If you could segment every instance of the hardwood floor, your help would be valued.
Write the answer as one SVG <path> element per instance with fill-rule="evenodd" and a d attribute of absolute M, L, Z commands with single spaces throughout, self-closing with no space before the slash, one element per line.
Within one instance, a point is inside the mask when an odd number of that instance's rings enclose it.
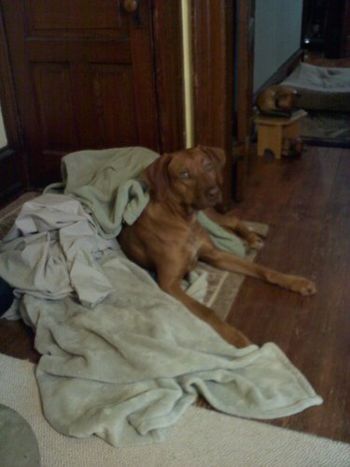
<path fill-rule="evenodd" d="M 249 179 L 246 200 L 235 210 L 239 216 L 246 219 L 264 222 L 270 225 L 270 233 L 264 249 L 259 253 L 256 261 L 282 271 L 301 275 L 314 279 L 319 290 L 315 296 L 305 298 L 252 279 L 246 279 L 231 310 L 229 321 L 248 335 L 254 343 L 261 344 L 270 341 L 275 342 L 304 374 L 324 400 L 324 405 L 306 410 L 300 414 L 273 422 L 273 424 L 350 443 L 350 281 L 350 149 L 309 148 L 300 160 L 267 163 L 262 161 L 256 164 L 253 172 Z"/>
<path fill-rule="evenodd" d="M 264 160 L 255 161 L 248 182 L 245 199 L 235 210 L 240 217 L 248 220 L 264 222 L 270 225 L 270 232 L 264 248 L 258 255 L 257 261 L 279 270 L 311 277 L 317 282 L 318 295 L 306 298 L 253 279 L 246 279 L 231 310 L 229 320 L 248 335 L 256 343 L 275 342 L 304 374 L 324 400 L 324 404 L 299 414 L 272 422 L 273 424 L 350 443 L 350 239 L 350 150 L 329 148 L 308 148 L 301 159 L 268 162 Z M 33 337 L 21 323 L 5 323 L 0 323 L 0 351 L 18 357 L 36 361 L 38 355 L 33 349 Z"/>

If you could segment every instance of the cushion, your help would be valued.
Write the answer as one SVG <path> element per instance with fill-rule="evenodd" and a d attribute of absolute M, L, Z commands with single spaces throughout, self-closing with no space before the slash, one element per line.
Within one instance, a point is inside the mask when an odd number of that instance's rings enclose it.
<path fill-rule="evenodd" d="M 302 108 L 312 110 L 321 110 L 350 111 L 350 68 L 321 67 L 312 65 L 305 63 L 300 63 L 298 66 L 281 84 L 291 86 L 297 89 L 302 94 L 297 104 Z"/>

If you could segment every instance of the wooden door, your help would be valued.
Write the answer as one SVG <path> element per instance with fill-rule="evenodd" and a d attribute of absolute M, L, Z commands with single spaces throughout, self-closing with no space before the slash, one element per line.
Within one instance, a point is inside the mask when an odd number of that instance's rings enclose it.
<path fill-rule="evenodd" d="M 344 0 L 343 9 L 342 23 L 340 43 L 340 57 L 345 58 L 350 56 L 350 0 Z"/>
<path fill-rule="evenodd" d="M 341 58 L 350 57 L 350 0 L 328 0 L 326 6 L 325 35 L 325 56 L 328 58 Z"/>
<path fill-rule="evenodd" d="M 19 112 L 25 147 L 28 153 L 29 175 L 32 183 L 46 183 L 59 178 L 59 165 L 62 155 L 83 148 L 99 148 L 132 145 L 143 145 L 155 150 L 159 149 L 158 119 L 152 57 L 151 10 L 150 0 L 127 2 L 120 0 L 1 0 L 2 12 L 5 26 Z M 137 9 L 129 13 L 124 6 L 131 3 Z"/>

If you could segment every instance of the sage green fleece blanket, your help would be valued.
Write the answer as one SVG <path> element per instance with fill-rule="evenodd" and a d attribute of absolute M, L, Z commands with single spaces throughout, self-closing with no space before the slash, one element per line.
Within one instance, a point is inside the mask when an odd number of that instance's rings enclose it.
<path fill-rule="evenodd" d="M 125 258 L 114 238 L 103 238 L 95 221 L 78 200 L 66 195 L 49 193 L 25 203 L 13 227 L 0 246 L 0 275 L 16 289 L 17 299 L 14 306 L 24 321 L 35 330 L 35 346 L 41 355 L 36 374 L 45 417 L 56 430 L 66 435 L 81 438 L 96 435 L 116 447 L 162 440 L 185 411 L 201 394 L 211 406 L 222 412 L 247 418 L 268 419 L 290 415 L 322 402 L 306 379 L 292 364 L 276 345 L 269 343 L 260 348 L 252 345 L 244 349 L 237 349 L 227 343 L 209 326 L 192 315 L 182 304 L 160 290 L 149 274 Z"/>
<path fill-rule="evenodd" d="M 94 219 L 101 235 L 105 238 L 115 238 L 120 232 L 123 222 L 130 225 L 136 221 L 149 201 L 149 194 L 145 186 L 138 179 L 142 171 L 160 156 L 156 153 L 143 147 L 127 147 L 101 150 L 84 150 L 67 155 L 62 160 L 61 168 L 62 176 L 62 183 L 51 185 L 44 192 L 60 192 L 78 198 Z M 243 242 L 235 235 L 228 232 L 212 221 L 203 212 L 202 211 L 198 216 L 198 220 L 209 233 L 214 243 L 220 248 L 242 257 L 246 254 Z"/>

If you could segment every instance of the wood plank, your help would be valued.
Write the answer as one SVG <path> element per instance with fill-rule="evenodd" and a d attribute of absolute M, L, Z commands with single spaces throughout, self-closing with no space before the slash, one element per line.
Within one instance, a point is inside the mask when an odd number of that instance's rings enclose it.
<path fill-rule="evenodd" d="M 313 297 L 305 298 L 251 279 L 246 280 L 232 308 L 229 320 L 248 335 L 257 345 L 273 340 L 303 373 L 325 401 L 322 406 L 309 409 L 300 414 L 271 422 L 277 425 L 350 443 L 350 423 L 345 414 L 349 412 L 350 370 L 350 293 L 348 283 L 350 275 L 350 187 L 348 181 L 350 177 L 350 150 L 322 149 L 315 148 L 300 160 L 292 163 L 286 171 L 284 164 L 274 163 L 259 169 L 269 171 L 270 192 L 265 183 L 261 185 L 254 183 L 255 174 L 249 184 L 249 198 L 255 198 L 256 220 L 269 221 L 273 226 L 264 248 L 258 257 L 257 261 L 283 271 L 300 274 L 315 279 L 319 292 Z M 254 208 L 241 206 L 239 210 L 242 217 L 250 219 L 254 212 Z M 265 205 L 265 214 L 258 218 L 262 212 L 261 205 Z"/>

